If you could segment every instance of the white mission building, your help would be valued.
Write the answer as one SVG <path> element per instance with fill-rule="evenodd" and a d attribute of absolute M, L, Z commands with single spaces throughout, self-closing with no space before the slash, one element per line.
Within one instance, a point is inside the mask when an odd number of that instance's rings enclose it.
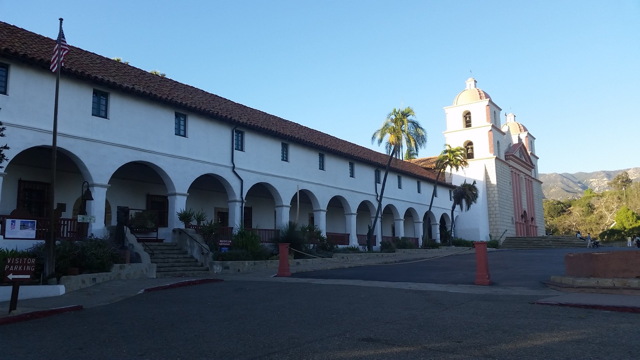
<path fill-rule="evenodd" d="M 56 75 L 48 70 L 55 40 L 0 22 L 0 119 L 4 124 L 9 160 L 0 171 L 0 218 L 2 225 L 0 247 L 24 249 L 46 238 L 50 223 L 52 195 L 61 226 L 56 238 L 73 238 L 83 233 L 104 237 L 109 226 L 115 226 L 118 208 L 155 211 L 158 215 L 159 238 L 172 242 L 172 229 L 185 227 L 178 221 L 177 212 L 183 209 L 201 210 L 228 231 L 242 227 L 256 229 L 265 242 L 290 221 L 315 225 L 335 244 L 356 246 L 365 244 L 368 227 L 372 222 L 387 156 L 287 120 L 248 107 L 195 88 L 72 46 L 66 57 L 60 82 L 55 189 L 51 187 L 54 98 Z M 475 89 L 475 81 L 455 99 L 454 105 L 446 108 L 447 120 L 446 142 L 454 146 L 465 145 L 472 156 L 470 168 L 454 176 L 453 183 L 461 183 L 463 178 L 479 180 L 481 199 L 469 212 L 458 214 L 457 236 L 472 240 L 486 240 L 506 229 L 507 236 L 523 236 L 543 232 L 541 197 L 531 134 L 513 120 L 501 127 L 498 118 L 500 110 L 489 98 L 476 99 L 466 93 Z M 406 237 L 419 244 L 425 239 L 440 239 L 451 225 L 451 184 L 441 184 L 431 212 L 427 208 L 437 173 L 414 163 L 394 160 L 385 191 L 382 216 L 375 229 L 376 243 L 396 237 Z M 36 219 L 35 238 L 25 239 L 5 219 Z M 83 202 L 93 223 L 79 225 L 77 221 Z M 90 189 L 93 200 L 83 201 L 85 190 Z"/>

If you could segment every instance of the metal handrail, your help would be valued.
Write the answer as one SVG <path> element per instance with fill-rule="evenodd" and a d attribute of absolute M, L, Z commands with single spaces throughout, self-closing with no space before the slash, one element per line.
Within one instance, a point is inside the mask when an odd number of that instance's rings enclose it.
<path fill-rule="evenodd" d="M 131 235 L 132 234 L 136 239 L 137 243 L 142 245 L 142 246 L 146 252 L 152 255 L 156 255 L 155 254 L 152 248 L 148 246 L 146 242 L 142 241 L 139 240 L 139 238 L 129 225 L 125 225 Z M 156 237 L 157 239 L 157 234 Z"/>
<path fill-rule="evenodd" d="M 209 248 L 206 244 L 201 243 L 198 239 L 193 236 L 193 235 L 186 231 L 183 231 L 186 229 L 179 229 L 177 230 L 182 230 L 184 234 L 185 234 L 195 242 L 201 249 L 201 254 L 204 255 L 211 253 L 210 249 Z M 206 253 L 204 252 L 205 250 L 206 252 Z"/>

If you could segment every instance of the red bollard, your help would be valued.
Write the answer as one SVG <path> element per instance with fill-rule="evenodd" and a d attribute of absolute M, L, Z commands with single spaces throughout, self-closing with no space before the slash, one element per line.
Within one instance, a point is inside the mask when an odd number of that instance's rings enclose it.
<path fill-rule="evenodd" d="M 488 266 L 487 247 L 487 243 L 482 241 L 478 242 L 474 242 L 475 249 L 476 253 L 476 278 L 474 283 L 477 285 L 490 285 L 491 283 Z"/>
<path fill-rule="evenodd" d="M 278 272 L 276 276 L 281 277 L 287 277 L 291 276 L 289 265 L 289 243 L 279 243 L 279 263 Z"/>

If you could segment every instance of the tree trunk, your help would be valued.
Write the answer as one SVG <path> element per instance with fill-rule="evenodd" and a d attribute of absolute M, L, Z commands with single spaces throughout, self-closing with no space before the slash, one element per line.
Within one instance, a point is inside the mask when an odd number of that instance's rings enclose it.
<path fill-rule="evenodd" d="M 388 162 L 387 162 L 383 179 L 381 187 L 380 196 L 379 194 L 376 212 L 373 222 L 373 224 L 369 227 L 367 235 L 367 251 L 372 251 L 373 249 L 372 243 L 373 233 L 376 227 L 378 218 L 381 214 L 381 208 L 383 197 L 384 192 L 389 171 L 391 162 L 394 157 L 394 155 L 397 151 L 397 146 L 394 146 L 392 153 L 389 156 Z"/>
<path fill-rule="evenodd" d="M 428 212 L 431 212 L 432 208 L 432 205 L 434 200 L 436 189 L 438 182 L 440 176 L 442 172 L 442 170 L 438 170 L 438 173 L 435 181 L 434 186 L 432 193 L 428 210 Z"/>

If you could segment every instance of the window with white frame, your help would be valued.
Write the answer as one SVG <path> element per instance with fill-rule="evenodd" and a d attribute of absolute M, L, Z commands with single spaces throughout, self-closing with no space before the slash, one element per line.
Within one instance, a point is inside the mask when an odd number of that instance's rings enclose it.
<path fill-rule="evenodd" d="M 398 189 L 402 189 L 402 178 L 399 174 L 397 177 L 397 183 Z"/>
<path fill-rule="evenodd" d="M 417 193 L 421 194 L 421 181 L 418 180 L 417 183 Z"/>
<path fill-rule="evenodd" d="M 355 176 L 355 166 L 353 162 L 349 162 L 349 176 L 352 178 L 356 177 Z"/>
<path fill-rule="evenodd" d="M 378 169 L 376 169 L 375 172 L 375 183 L 380 184 L 381 182 L 381 171 Z"/>
<path fill-rule="evenodd" d="M 321 153 L 319 153 L 318 156 L 318 166 L 319 170 L 325 170 L 325 154 Z"/>

